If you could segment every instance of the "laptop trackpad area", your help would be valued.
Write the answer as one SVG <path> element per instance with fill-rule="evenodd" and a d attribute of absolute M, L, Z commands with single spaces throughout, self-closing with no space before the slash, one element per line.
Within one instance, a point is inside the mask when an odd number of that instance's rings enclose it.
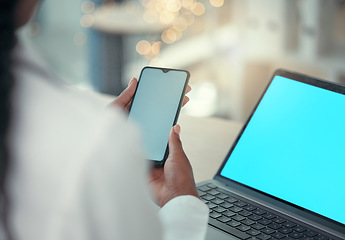
<path fill-rule="evenodd" d="M 234 237 L 223 232 L 210 226 L 208 226 L 206 237 L 206 240 L 238 240 L 238 238 Z"/>

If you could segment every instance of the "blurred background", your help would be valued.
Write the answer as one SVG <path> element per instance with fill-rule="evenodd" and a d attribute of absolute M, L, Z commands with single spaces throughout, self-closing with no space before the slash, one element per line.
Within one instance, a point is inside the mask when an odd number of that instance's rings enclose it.
<path fill-rule="evenodd" d="M 120 1 L 108 0 L 58 0 L 46 0 L 41 3 L 34 18 L 20 33 L 26 41 L 38 50 L 51 67 L 67 84 L 86 91 L 95 90 L 102 93 L 116 95 L 124 89 L 132 76 L 138 77 L 142 68 L 147 65 L 186 69 L 191 72 L 190 84 L 194 90 L 189 94 L 191 100 L 183 110 L 184 114 L 205 117 L 214 116 L 244 122 L 276 68 L 283 68 L 300 72 L 339 83 L 345 84 L 345 0 L 124 0 Z"/>

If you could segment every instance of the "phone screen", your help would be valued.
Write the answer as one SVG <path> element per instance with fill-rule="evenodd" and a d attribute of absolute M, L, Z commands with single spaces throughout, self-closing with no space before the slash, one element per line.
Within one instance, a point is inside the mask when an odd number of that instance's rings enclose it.
<path fill-rule="evenodd" d="M 134 121 L 139 127 L 142 133 L 149 160 L 159 161 L 163 161 L 166 156 L 169 132 L 174 124 L 176 123 L 188 83 L 189 75 L 188 71 L 145 67 L 141 73 L 131 107 L 129 115 L 129 119 Z"/>

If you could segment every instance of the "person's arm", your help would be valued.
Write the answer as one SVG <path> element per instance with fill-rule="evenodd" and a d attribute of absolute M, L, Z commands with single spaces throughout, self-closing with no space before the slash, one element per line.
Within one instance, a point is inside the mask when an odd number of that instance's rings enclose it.
<path fill-rule="evenodd" d="M 150 175 L 150 182 L 154 195 L 156 201 L 161 208 L 159 214 L 163 228 L 163 233 L 164 239 L 203 239 L 205 236 L 208 218 L 208 208 L 199 199 L 194 180 L 192 169 L 188 159 L 183 151 L 182 144 L 179 137 L 180 126 L 173 127 L 169 135 L 169 156 L 164 167 L 152 169 Z M 128 111 L 137 85 L 137 81 L 134 77 L 130 82 L 128 86 L 113 103 L 119 107 Z M 190 100 L 185 96 L 183 106 Z M 190 86 L 187 87 L 187 93 L 191 90 Z"/>

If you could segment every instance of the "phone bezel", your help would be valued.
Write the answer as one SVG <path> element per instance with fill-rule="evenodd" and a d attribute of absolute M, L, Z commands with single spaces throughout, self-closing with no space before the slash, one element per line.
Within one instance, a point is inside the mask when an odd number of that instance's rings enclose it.
<path fill-rule="evenodd" d="M 176 125 L 182 106 L 184 98 L 186 92 L 190 77 L 190 75 L 189 71 L 180 69 L 168 68 L 145 66 L 141 71 L 138 79 L 138 83 L 135 92 L 133 96 L 132 103 L 133 103 L 134 100 L 138 89 L 145 69 L 154 69 L 162 71 L 164 73 L 168 73 L 172 71 L 174 71 L 185 72 L 187 75 L 185 81 L 183 90 L 181 93 L 181 97 L 180 97 L 178 106 L 173 123 L 172 128 L 175 124 Z M 162 167 L 164 164 L 167 158 L 169 153 L 169 148 L 168 143 L 167 141 L 165 153 L 164 154 L 163 159 L 159 160 L 155 160 L 149 159 L 148 160 L 152 166 L 157 167 Z M 132 104 L 131 104 L 129 110 L 129 115 L 132 107 Z"/>

